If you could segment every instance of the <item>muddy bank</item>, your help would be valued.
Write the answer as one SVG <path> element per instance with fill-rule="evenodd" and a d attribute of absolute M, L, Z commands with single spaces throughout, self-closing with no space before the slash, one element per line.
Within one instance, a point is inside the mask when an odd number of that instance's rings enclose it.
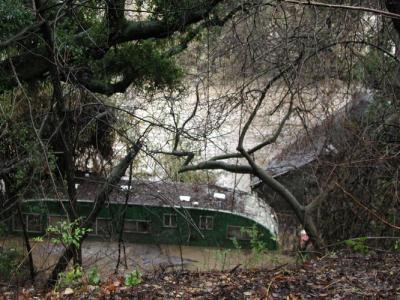
<path fill-rule="evenodd" d="M 127 272 L 138 269 L 142 274 L 169 270 L 178 270 L 185 269 L 194 271 L 227 270 L 231 269 L 238 265 L 244 268 L 253 267 L 260 267 L 267 268 L 286 263 L 290 264 L 294 262 L 293 258 L 287 255 L 283 255 L 276 251 L 271 251 L 260 254 L 256 254 L 250 250 L 234 249 L 222 249 L 207 247 L 200 247 L 169 245 L 139 244 L 125 243 L 121 247 L 121 262 L 117 273 L 123 275 Z M 101 276 L 105 278 L 115 273 L 118 256 L 118 243 L 114 242 L 92 241 L 84 241 L 82 250 L 83 256 L 83 265 L 86 270 L 96 266 L 100 272 Z M 31 239 L 33 250 L 33 257 L 39 278 L 45 278 L 48 273 L 52 268 L 63 251 L 63 246 L 55 244 L 48 240 L 37 242 Z M 23 244 L 21 238 L 12 237 L 1 241 L 0 242 L 1 247 L 14 247 L 23 250 Z"/>

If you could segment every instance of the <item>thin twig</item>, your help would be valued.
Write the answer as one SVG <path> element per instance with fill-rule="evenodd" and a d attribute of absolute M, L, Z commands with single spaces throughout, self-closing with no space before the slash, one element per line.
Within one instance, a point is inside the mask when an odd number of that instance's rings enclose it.
<path fill-rule="evenodd" d="M 365 205 L 352 194 L 344 189 L 338 182 L 335 182 L 335 185 L 339 187 L 343 192 L 345 194 L 350 197 L 351 200 L 358 205 L 364 209 L 370 214 L 374 217 L 379 221 L 384 224 L 390 227 L 395 229 L 400 230 L 400 226 L 399 226 L 392 224 L 379 215 L 375 212 L 369 208 Z"/>
<path fill-rule="evenodd" d="M 335 4 L 326 3 L 311 1 L 284 0 L 284 2 L 294 4 L 305 5 L 310 6 L 323 7 L 335 9 L 353 10 L 358 11 L 373 13 L 374 14 L 395 19 L 400 19 L 400 15 L 398 14 L 393 13 L 377 9 L 367 7 L 359 6 L 354 6 Z"/>

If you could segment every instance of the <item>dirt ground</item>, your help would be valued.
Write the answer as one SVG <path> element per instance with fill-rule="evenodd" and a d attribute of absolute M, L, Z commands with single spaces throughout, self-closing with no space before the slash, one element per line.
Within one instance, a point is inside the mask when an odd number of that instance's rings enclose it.
<path fill-rule="evenodd" d="M 106 284 L 97 297 L 119 299 L 131 299 L 135 297 L 139 299 L 242 299 L 356 299 L 366 298 L 373 299 L 400 299 L 400 254 L 372 254 L 365 256 L 359 254 L 343 253 L 332 254 L 306 262 L 300 266 L 294 267 L 283 266 L 275 268 L 253 269 L 248 270 L 237 268 L 229 271 L 203 272 L 180 272 L 161 274 L 145 279 L 142 285 L 130 289 L 122 287 L 113 290 L 114 282 L 107 286 L 112 288 L 108 290 Z"/>
<path fill-rule="evenodd" d="M 68 291 L 70 295 L 66 295 L 65 291 L 41 293 L 32 289 L 27 288 L 19 292 L 21 299 L 166 299 L 283 299 L 291 300 L 298 299 L 400 299 L 400 253 L 370 253 L 366 255 L 357 254 L 345 251 L 332 253 L 319 258 L 315 258 L 296 266 L 284 265 L 272 268 L 265 268 L 243 269 L 240 265 L 225 271 L 175 271 L 169 272 L 159 271 L 143 276 L 141 283 L 133 287 L 124 287 L 123 278 L 115 277 L 104 282 L 98 287 L 86 285 Z M 15 299 L 15 293 L 8 292 L 7 296 L 0 297 L 0 299 Z"/>

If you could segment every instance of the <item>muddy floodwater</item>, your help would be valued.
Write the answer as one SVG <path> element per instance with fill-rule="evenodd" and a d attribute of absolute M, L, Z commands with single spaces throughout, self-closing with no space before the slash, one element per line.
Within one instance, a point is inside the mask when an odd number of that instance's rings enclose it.
<path fill-rule="evenodd" d="M 182 268 L 192 270 L 199 270 L 203 271 L 212 270 L 229 270 L 239 265 L 244 268 L 255 267 L 272 267 L 283 264 L 295 262 L 292 257 L 280 254 L 278 251 L 269 251 L 262 254 L 258 254 L 251 250 L 233 249 L 222 249 L 206 247 L 196 247 L 188 246 L 144 244 L 124 243 L 125 252 L 121 246 L 121 261 L 119 269 L 119 275 L 134 270 L 138 270 L 143 273 L 153 272 L 159 270 L 177 270 Z M 102 276 L 108 276 L 114 273 L 118 258 L 118 242 L 84 241 L 82 250 L 83 256 L 83 264 L 85 269 L 90 269 L 96 265 Z M 33 254 L 36 269 L 38 270 L 40 275 L 45 276 L 55 263 L 63 251 L 64 247 L 58 244 L 54 244 L 49 240 L 38 242 L 32 240 Z M 12 237 L 1 241 L 0 246 L 5 247 L 15 247 L 23 250 L 23 244 L 21 238 Z"/>

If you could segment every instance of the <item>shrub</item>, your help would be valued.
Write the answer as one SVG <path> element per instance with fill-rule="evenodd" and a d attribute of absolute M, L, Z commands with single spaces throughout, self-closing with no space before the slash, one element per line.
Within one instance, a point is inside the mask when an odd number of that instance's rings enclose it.
<path fill-rule="evenodd" d="M 97 267 L 93 267 L 95 268 L 90 269 L 87 274 L 87 280 L 90 285 L 97 285 L 99 284 L 101 280 L 99 272 Z"/>
<path fill-rule="evenodd" d="M 361 237 L 357 238 L 351 239 L 345 241 L 345 244 L 351 248 L 354 251 L 358 253 L 364 254 L 364 255 L 368 254 L 369 250 L 368 246 L 366 245 L 366 241 L 369 239 L 366 237 Z"/>
<path fill-rule="evenodd" d="M 81 266 L 75 266 L 69 271 L 64 273 L 60 273 L 58 279 L 56 286 L 56 289 L 61 289 L 67 287 L 76 286 L 81 284 L 81 282 L 83 275 L 83 270 Z"/>
<path fill-rule="evenodd" d="M 21 252 L 14 248 L 1 248 L 0 246 L 0 280 L 3 281 L 7 281 L 11 280 L 14 276 L 18 276 L 22 274 L 23 270 L 17 267 L 20 265 L 24 258 Z"/>
<path fill-rule="evenodd" d="M 93 230 L 89 228 L 80 228 L 79 223 L 80 219 L 78 219 L 73 222 L 66 221 L 58 222 L 58 224 L 54 226 L 50 225 L 47 229 L 48 234 L 56 236 L 52 240 L 53 243 L 58 244 L 62 244 L 66 248 L 72 244 L 79 248 L 79 246 L 83 236 Z"/>
<path fill-rule="evenodd" d="M 141 283 L 142 282 L 141 277 L 141 273 L 137 270 L 136 270 L 132 272 L 127 274 L 125 277 L 125 286 L 135 286 Z"/>

